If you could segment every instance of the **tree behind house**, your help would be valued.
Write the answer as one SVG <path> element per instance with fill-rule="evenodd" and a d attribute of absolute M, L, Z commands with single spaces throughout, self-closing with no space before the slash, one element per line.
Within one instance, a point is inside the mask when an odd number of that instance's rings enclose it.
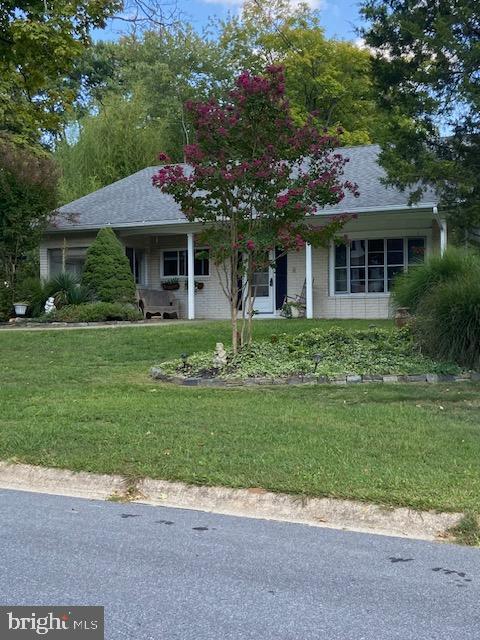
<path fill-rule="evenodd" d="M 135 284 L 128 260 L 123 247 L 111 228 L 103 228 L 98 233 L 97 237 L 87 251 L 85 266 L 82 278 L 82 284 L 89 288 L 97 299 L 104 302 L 112 302 L 133 303 L 135 298 Z"/>

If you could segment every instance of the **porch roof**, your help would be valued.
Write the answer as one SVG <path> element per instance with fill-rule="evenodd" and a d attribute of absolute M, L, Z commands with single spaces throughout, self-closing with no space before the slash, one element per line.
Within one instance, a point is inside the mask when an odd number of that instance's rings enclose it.
<path fill-rule="evenodd" d="M 165 195 L 152 185 L 151 177 L 160 167 L 148 167 L 59 208 L 55 226 L 50 230 L 75 230 L 96 229 L 106 226 L 111 226 L 119 229 L 139 226 L 151 226 L 187 223 L 186 218 L 171 196 Z M 354 198 L 349 192 L 341 203 L 323 208 L 318 213 L 322 215 L 337 213 L 359 213 L 366 211 L 408 210 L 409 190 L 403 191 L 385 186 L 382 182 L 385 173 L 378 163 L 379 145 L 366 145 L 338 149 L 350 160 L 345 169 L 345 178 L 359 184 L 360 197 Z M 433 191 L 428 191 L 414 209 L 432 207 L 438 202 Z"/>

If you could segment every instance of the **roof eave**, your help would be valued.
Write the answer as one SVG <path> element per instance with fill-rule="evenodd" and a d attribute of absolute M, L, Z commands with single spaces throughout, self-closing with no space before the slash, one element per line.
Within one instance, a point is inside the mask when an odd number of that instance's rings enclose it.
<path fill-rule="evenodd" d="M 184 218 L 164 221 L 147 221 L 123 223 L 115 224 L 106 222 L 102 224 L 95 225 L 91 224 L 87 225 L 74 225 L 66 227 L 51 227 L 47 229 L 47 233 L 51 234 L 73 232 L 97 231 L 105 226 L 109 226 L 116 229 L 152 228 L 175 225 L 179 225 L 198 224 L 198 222 L 190 222 Z M 352 215 L 356 214 L 371 213 L 387 214 L 390 213 L 404 213 L 415 212 L 423 210 L 428 211 L 433 211 L 437 205 L 436 201 L 411 205 L 399 205 L 357 208 L 350 208 L 346 207 L 342 210 L 321 210 L 310 217 L 314 218 L 319 217 L 329 217 L 346 214 Z"/>

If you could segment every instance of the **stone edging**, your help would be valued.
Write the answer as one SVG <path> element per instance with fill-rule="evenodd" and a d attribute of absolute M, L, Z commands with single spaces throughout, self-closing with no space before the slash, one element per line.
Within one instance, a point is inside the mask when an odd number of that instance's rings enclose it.
<path fill-rule="evenodd" d="M 480 373 L 474 372 L 455 375 L 426 374 L 404 375 L 347 375 L 328 377 L 329 376 L 305 375 L 291 376 L 283 378 L 259 377 L 242 379 L 236 378 L 208 378 L 176 376 L 164 373 L 159 367 L 151 367 L 150 376 L 155 380 L 183 386 L 191 386 L 214 387 L 282 385 L 299 385 L 306 384 L 310 385 L 321 384 L 346 385 L 353 384 L 376 383 L 437 383 L 444 382 L 453 383 L 457 382 L 480 381 Z"/>
<path fill-rule="evenodd" d="M 350 500 L 308 497 L 271 492 L 259 487 L 240 489 L 221 487 L 197 486 L 148 478 L 138 479 L 127 478 L 120 475 L 103 475 L 0 461 L 0 489 L 18 490 L 91 499 L 107 500 L 195 510 L 227 515 L 299 523 L 314 526 L 429 540 L 452 540 L 448 531 L 462 520 L 463 513 L 440 513 L 433 511 L 418 511 L 404 507 L 389 507 Z"/>

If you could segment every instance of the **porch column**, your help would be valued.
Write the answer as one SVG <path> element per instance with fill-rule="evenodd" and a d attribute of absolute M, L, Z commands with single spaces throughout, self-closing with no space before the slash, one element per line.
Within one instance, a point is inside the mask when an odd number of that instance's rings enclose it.
<path fill-rule="evenodd" d="M 445 252 L 447 247 L 447 223 L 445 219 L 441 219 L 439 224 L 440 230 L 440 253 L 442 256 Z"/>
<path fill-rule="evenodd" d="M 191 320 L 195 319 L 195 292 L 194 269 L 194 233 L 187 233 L 187 243 L 188 283 L 188 319 Z"/>
<path fill-rule="evenodd" d="M 309 319 L 313 318 L 313 288 L 312 265 L 312 248 L 311 244 L 307 243 L 306 246 L 306 313 L 306 318 Z"/>

